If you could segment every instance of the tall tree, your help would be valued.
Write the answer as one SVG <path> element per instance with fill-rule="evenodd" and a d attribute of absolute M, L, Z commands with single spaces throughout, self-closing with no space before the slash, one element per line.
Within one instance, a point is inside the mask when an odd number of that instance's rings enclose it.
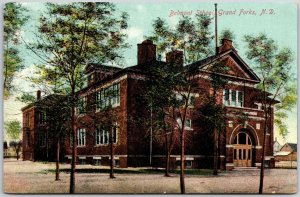
<path fill-rule="evenodd" d="M 21 29 L 29 18 L 23 14 L 28 11 L 18 3 L 6 3 L 4 10 L 4 67 L 3 71 L 4 81 L 3 83 L 4 87 L 4 98 L 7 99 L 11 94 L 13 87 L 12 81 L 17 71 L 21 70 L 24 66 L 22 62 L 24 60 L 20 56 L 20 52 L 18 46 L 20 43 L 20 35 Z"/>
<path fill-rule="evenodd" d="M 178 22 L 175 29 L 171 29 L 163 19 L 159 18 L 156 19 L 153 24 L 153 35 L 147 37 L 156 43 L 160 59 L 167 51 L 182 50 L 183 52 L 183 62 L 186 64 L 199 60 L 213 53 L 211 43 L 213 36 L 210 30 L 209 26 L 211 23 L 211 18 L 205 15 L 196 15 L 194 20 L 188 17 L 182 17 Z M 174 108 L 175 120 L 179 119 L 177 125 L 180 136 L 181 152 L 181 166 L 180 183 L 181 193 L 185 193 L 184 172 L 184 162 L 185 158 L 184 154 L 185 146 L 185 132 L 186 116 L 190 101 L 191 94 L 194 88 L 191 79 L 190 72 L 181 65 L 177 67 L 176 72 L 173 76 L 177 76 L 177 85 L 175 89 L 182 98 L 179 102 L 179 107 Z"/>
<path fill-rule="evenodd" d="M 152 134 L 149 138 L 157 138 L 161 139 L 162 135 L 165 140 L 164 142 L 165 154 L 165 176 L 169 176 L 170 156 L 176 140 L 176 130 L 174 126 L 176 122 L 175 110 L 178 106 L 179 103 L 176 99 L 176 93 L 175 91 L 178 85 L 179 75 L 175 76 L 178 74 L 178 66 L 181 66 L 175 63 L 161 64 L 157 63 L 146 69 L 149 75 L 149 78 L 147 82 L 147 90 L 144 94 L 142 98 L 144 102 L 148 112 L 150 115 L 150 122 L 146 120 L 142 120 L 145 122 L 146 121 L 152 130 Z"/>
<path fill-rule="evenodd" d="M 213 54 L 211 43 L 214 37 L 210 29 L 210 26 L 212 19 L 206 15 L 196 15 L 194 20 L 188 17 L 182 17 L 174 29 L 170 28 L 164 19 L 158 18 L 153 22 L 153 34 L 147 38 L 152 40 L 156 43 L 157 47 L 157 52 L 161 58 L 165 52 L 170 51 L 175 49 L 184 51 L 184 59 L 186 64 L 191 63 L 206 57 Z"/>
<path fill-rule="evenodd" d="M 213 64 L 209 70 L 211 71 L 211 79 L 212 91 L 213 89 L 212 95 L 209 96 L 208 105 L 210 109 L 210 115 L 206 116 L 211 122 L 213 126 L 214 140 L 214 167 L 213 174 L 216 175 L 218 174 L 218 165 L 219 155 L 220 137 L 221 133 L 224 129 L 226 125 L 225 124 L 225 116 L 226 114 L 225 109 L 222 105 L 222 103 L 218 101 L 218 97 L 220 97 L 220 93 L 225 87 L 228 81 L 229 80 L 221 75 L 221 74 L 225 74 L 228 69 L 222 62 L 218 62 L 220 63 Z"/>
<path fill-rule="evenodd" d="M 41 16 L 37 34 L 36 35 L 37 39 L 35 43 L 26 45 L 47 65 L 47 73 L 51 73 L 55 76 L 59 76 L 62 83 L 61 88 L 66 90 L 71 113 L 70 118 L 71 129 L 73 134 L 73 143 L 70 182 L 70 193 L 75 193 L 75 187 L 76 149 L 77 136 L 75 108 L 77 99 L 76 92 L 84 85 L 83 68 L 88 62 L 99 63 L 116 62 L 121 61 L 122 57 L 120 50 L 129 46 L 125 41 L 126 35 L 122 33 L 127 27 L 127 21 L 128 15 L 124 13 L 117 14 L 114 4 L 102 2 L 78 2 L 76 3 L 68 3 L 62 4 L 46 3 L 47 7 L 46 13 Z"/>
<path fill-rule="evenodd" d="M 21 145 L 20 137 L 21 131 L 21 125 L 20 121 L 16 120 L 11 120 L 13 121 L 9 121 L 5 122 L 5 127 L 6 133 L 8 136 L 12 141 L 12 143 L 10 143 L 15 149 L 17 157 L 17 161 L 19 158 L 19 153 Z"/>
<path fill-rule="evenodd" d="M 264 34 L 260 34 L 256 36 L 248 35 L 245 36 L 245 40 L 247 44 L 247 57 L 254 62 L 254 68 L 259 75 L 261 80 L 257 87 L 261 90 L 260 100 L 262 104 L 262 108 L 264 111 L 264 120 L 263 143 L 261 163 L 260 176 L 259 193 L 263 194 L 264 173 L 266 141 L 266 135 L 273 127 L 271 118 L 274 112 L 275 105 L 277 102 L 281 102 L 275 114 L 276 118 L 275 123 L 279 124 L 280 131 L 281 135 L 285 136 L 287 130 L 282 119 L 283 118 L 287 117 L 286 112 L 292 109 L 292 108 L 296 103 L 296 90 L 294 74 L 291 72 L 293 59 L 292 50 L 285 48 L 279 50 L 277 45 L 273 39 L 269 38 Z"/>

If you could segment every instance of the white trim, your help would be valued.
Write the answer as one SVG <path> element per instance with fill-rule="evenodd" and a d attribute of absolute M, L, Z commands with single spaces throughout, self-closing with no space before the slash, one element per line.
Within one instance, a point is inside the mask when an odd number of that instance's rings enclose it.
<path fill-rule="evenodd" d="M 93 159 L 97 159 L 101 160 L 103 158 L 101 157 L 94 156 Z"/>
<path fill-rule="evenodd" d="M 86 159 L 86 156 L 80 156 L 77 158 L 82 159 Z"/>
<path fill-rule="evenodd" d="M 225 155 L 221 155 L 218 157 L 222 158 L 225 158 Z"/>
<path fill-rule="evenodd" d="M 77 157 L 110 157 L 110 155 L 77 155 Z M 121 157 L 128 157 L 128 155 L 116 155 L 114 156 Z M 64 157 L 68 157 L 72 158 L 72 156 L 71 155 L 67 155 Z"/>
<path fill-rule="evenodd" d="M 262 146 L 255 146 L 256 149 L 262 149 Z"/>
<path fill-rule="evenodd" d="M 249 119 L 258 120 L 256 121 L 261 121 L 265 119 L 265 118 L 253 116 L 248 116 Z M 231 117 L 236 117 L 236 115 L 235 114 L 227 113 L 226 112 L 226 116 Z"/>
<path fill-rule="evenodd" d="M 243 107 L 233 106 L 225 106 L 228 108 L 235 108 L 247 110 L 257 111 L 264 112 L 263 110 L 254 108 Z"/>
<path fill-rule="evenodd" d="M 265 160 L 269 160 L 275 157 L 273 156 L 265 156 Z"/>
<path fill-rule="evenodd" d="M 256 168 L 257 167 L 260 167 L 261 165 L 261 163 L 255 163 Z"/>
<path fill-rule="evenodd" d="M 233 148 L 234 146 L 230 144 L 226 144 L 226 148 Z"/>
<path fill-rule="evenodd" d="M 232 163 L 226 163 L 225 166 L 233 166 L 234 168 L 234 164 Z"/>
<path fill-rule="evenodd" d="M 121 158 L 118 156 L 114 156 L 114 160 L 119 160 Z M 109 155 L 109 160 L 111 158 Z"/>
<path fill-rule="evenodd" d="M 193 161 L 195 159 L 190 157 L 185 157 L 185 161 Z M 181 160 L 181 158 L 176 157 L 176 161 Z"/>
<path fill-rule="evenodd" d="M 203 73 L 201 74 L 197 74 L 190 77 L 189 79 L 193 78 L 194 79 L 201 78 L 205 79 L 212 80 L 210 76 L 207 74 L 206 73 L 211 73 L 208 71 L 206 71 L 202 69 L 198 70 L 201 72 L 201 71 L 205 73 L 203 75 Z M 241 86 L 254 87 L 254 84 L 246 82 L 238 82 L 229 80 L 227 83 L 228 84 L 239 85 Z M 258 83 L 255 81 L 239 77 L 238 77 L 231 75 L 227 75 L 221 74 L 219 75 L 230 77 L 237 79 L 241 79 L 246 81 L 250 81 L 254 83 Z"/>
<path fill-rule="evenodd" d="M 97 88 L 95 88 L 93 92 L 96 92 L 104 88 L 110 87 L 110 86 L 120 82 L 123 80 L 128 78 L 128 76 L 126 73 L 125 75 L 108 83 L 104 84 L 104 85 Z"/>
<path fill-rule="evenodd" d="M 229 139 L 229 143 L 233 142 L 232 141 L 233 134 L 238 127 L 243 126 L 244 126 L 244 124 L 240 124 L 238 125 L 237 125 L 233 131 L 232 131 Z M 251 127 L 254 132 L 257 138 L 257 142 L 258 146 L 260 145 L 258 136 L 256 130 L 249 124 L 245 124 L 245 125 L 250 127 L 250 129 Z"/>

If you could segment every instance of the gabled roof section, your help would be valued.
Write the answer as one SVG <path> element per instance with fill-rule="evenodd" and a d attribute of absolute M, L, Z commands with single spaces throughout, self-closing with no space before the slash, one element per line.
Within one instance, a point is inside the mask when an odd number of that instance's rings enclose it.
<path fill-rule="evenodd" d="M 259 83 L 260 79 L 244 60 L 238 55 L 237 51 L 233 48 L 218 54 L 209 57 L 193 63 L 189 65 L 187 65 L 189 70 L 193 72 L 196 71 L 202 70 L 203 71 L 209 65 L 220 62 L 221 61 L 225 61 L 225 65 L 228 65 L 229 69 L 232 73 L 229 72 L 228 76 L 237 77 L 241 78 L 245 80 L 254 82 L 255 83 Z"/>
<path fill-rule="evenodd" d="M 291 148 L 294 152 L 297 152 L 297 144 L 295 143 L 287 143 Z"/>
<path fill-rule="evenodd" d="M 32 107 L 36 107 L 40 105 L 40 106 L 42 105 L 46 105 L 44 104 L 55 99 L 59 99 L 66 98 L 66 96 L 58 94 L 51 94 L 49 95 L 48 95 L 38 100 L 37 100 L 34 102 L 27 105 L 22 108 L 21 109 L 22 113 L 23 112 L 28 109 Z"/>
<path fill-rule="evenodd" d="M 120 67 L 106 65 L 93 63 L 90 63 L 86 65 L 85 70 L 85 74 L 88 74 L 94 71 L 98 71 L 96 70 L 101 71 L 101 70 L 103 71 L 104 70 L 109 71 L 116 72 L 120 70 L 122 70 L 122 68 L 118 68 Z"/>

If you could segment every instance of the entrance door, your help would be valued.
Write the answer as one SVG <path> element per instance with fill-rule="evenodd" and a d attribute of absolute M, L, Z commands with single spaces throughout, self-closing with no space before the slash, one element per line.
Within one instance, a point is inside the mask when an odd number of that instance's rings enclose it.
<path fill-rule="evenodd" d="M 239 133 L 238 133 L 234 141 L 233 160 L 235 168 L 236 167 L 251 167 L 252 159 L 252 144 L 250 136 L 247 133 L 241 132 Z"/>

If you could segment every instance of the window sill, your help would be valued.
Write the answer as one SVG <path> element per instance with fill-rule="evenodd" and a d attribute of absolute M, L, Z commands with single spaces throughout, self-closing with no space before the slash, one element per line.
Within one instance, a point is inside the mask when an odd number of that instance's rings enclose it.
<path fill-rule="evenodd" d="M 186 127 L 185 130 L 188 131 L 193 131 L 195 129 L 188 127 Z"/>
<path fill-rule="evenodd" d="M 110 107 L 105 107 L 101 108 L 96 108 L 96 113 L 104 110 L 110 109 Z M 111 106 L 111 108 L 115 108 L 120 107 L 120 104 L 115 104 Z"/>
<path fill-rule="evenodd" d="M 95 149 L 97 147 L 99 147 L 109 146 L 111 144 L 100 144 L 98 145 L 94 145 Z M 113 143 L 115 145 L 118 143 Z"/>

